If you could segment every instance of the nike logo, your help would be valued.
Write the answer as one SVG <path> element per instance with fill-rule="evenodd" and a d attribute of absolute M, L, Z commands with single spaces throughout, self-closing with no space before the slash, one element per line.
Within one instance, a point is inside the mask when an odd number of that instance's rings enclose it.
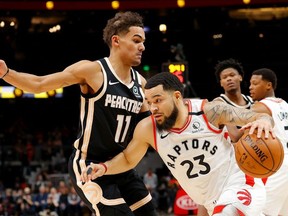
<path fill-rule="evenodd" d="M 161 133 L 160 138 L 163 139 L 165 138 L 170 134 L 168 133 L 164 135 L 162 134 Z"/>
<path fill-rule="evenodd" d="M 110 79 L 109 81 L 109 85 L 114 85 L 120 83 L 118 81 L 116 82 L 112 82 Z"/>

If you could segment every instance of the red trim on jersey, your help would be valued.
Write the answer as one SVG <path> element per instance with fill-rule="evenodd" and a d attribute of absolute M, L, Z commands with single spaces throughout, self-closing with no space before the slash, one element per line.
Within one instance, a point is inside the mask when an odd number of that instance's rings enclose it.
<path fill-rule="evenodd" d="M 153 128 L 153 133 L 154 143 L 155 149 L 158 153 L 157 143 L 156 134 L 156 125 L 155 120 L 153 115 L 151 115 L 152 124 Z"/>
<path fill-rule="evenodd" d="M 263 182 L 265 186 L 268 179 L 268 177 L 264 178 L 262 178 L 262 182 Z"/>
<path fill-rule="evenodd" d="M 215 206 L 214 211 L 213 209 L 213 214 L 212 215 L 216 214 L 221 213 L 226 206 L 227 205 L 218 205 L 220 206 Z M 243 212 L 236 208 L 239 215 L 240 216 L 245 216 L 245 214 Z"/>
<path fill-rule="evenodd" d="M 227 140 L 229 136 L 229 133 L 228 132 L 224 132 L 224 138 Z"/>
<path fill-rule="evenodd" d="M 282 98 L 278 98 L 268 97 L 269 98 L 265 98 L 261 100 L 266 100 L 271 101 L 276 103 L 280 103 L 284 100 Z"/>
<path fill-rule="evenodd" d="M 255 182 L 254 177 L 252 177 L 248 175 L 245 174 L 246 184 L 249 185 L 253 187 L 255 184 Z"/>
<path fill-rule="evenodd" d="M 212 215 L 219 213 L 221 213 L 223 210 L 225 206 L 226 205 L 220 205 L 222 206 L 218 205 L 220 206 L 215 206 L 214 211 L 213 209 L 213 214 Z"/>
<path fill-rule="evenodd" d="M 210 130 L 218 134 L 222 132 L 222 130 L 220 129 L 217 130 L 212 128 L 205 114 L 202 114 L 203 118 L 204 119 L 207 126 L 209 130 Z M 202 102 L 201 107 L 202 112 L 205 104 L 208 100 L 204 99 Z"/>

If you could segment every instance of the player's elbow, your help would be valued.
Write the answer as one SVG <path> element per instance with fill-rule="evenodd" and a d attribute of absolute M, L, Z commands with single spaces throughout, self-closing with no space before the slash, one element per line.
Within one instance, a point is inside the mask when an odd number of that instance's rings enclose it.
<path fill-rule="evenodd" d="M 136 160 L 134 160 L 130 157 L 125 157 L 126 162 L 126 166 L 127 170 L 129 170 L 135 168 L 137 164 L 138 163 L 134 161 Z"/>

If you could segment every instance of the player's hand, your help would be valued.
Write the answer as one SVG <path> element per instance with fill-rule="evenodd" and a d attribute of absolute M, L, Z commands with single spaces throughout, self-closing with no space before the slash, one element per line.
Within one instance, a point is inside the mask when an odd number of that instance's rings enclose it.
<path fill-rule="evenodd" d="M 241 127 L 240 131 L 245 131 L 243 130 L 249 129 L 249 134 L 253 134 L 256 129 L 257 129 L 257 137 L 260 138 L 263 131 L 264 131 L 265 135 L 266 136 L 264 136 L 267 140 L 270 135 L 274 138 L 276 137 L 276 136 L 273 131 L 273 126 L 272 128 L 271 122 L 265 119 L 258 119 L 258 120 L 251 122 Z"/>
<path fill-rule="evenodd" d="M 93 180 L 104 175 L 106 170 L 104 166 L 100 164 L 96 164 L 91 162 L 89 166 L 88 166 L 82 171 L 81 176 L 81 181 L 85 183 L 91 180 Z"/>
<path fill-rule="evenodd" d="M 7 66 L 5 62 L 6 61 L 4 61 L 0 59 L 0 78 L 4 76 L 7 71 Z"/>

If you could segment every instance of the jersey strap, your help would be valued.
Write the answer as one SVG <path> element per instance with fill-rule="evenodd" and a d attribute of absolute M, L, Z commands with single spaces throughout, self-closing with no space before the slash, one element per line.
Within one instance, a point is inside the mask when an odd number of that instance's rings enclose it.
<path fill-rule="evenodd" d="M 200 112 L 188 112 L 189 115 L 195 115 L 200 116 L 198 115 L 203 115 L 205 113 L 202 111 L 198 111 Z"/>
<path fill-rule="evenodd" d="M 99 60 L 103 66 L 106 72 L 107 71 L 109 70 L 110 72 L 110 68 L 109 68 L 107 63 L 105 59 L 103 58 L 101 59 L 99 59 Z"/>

